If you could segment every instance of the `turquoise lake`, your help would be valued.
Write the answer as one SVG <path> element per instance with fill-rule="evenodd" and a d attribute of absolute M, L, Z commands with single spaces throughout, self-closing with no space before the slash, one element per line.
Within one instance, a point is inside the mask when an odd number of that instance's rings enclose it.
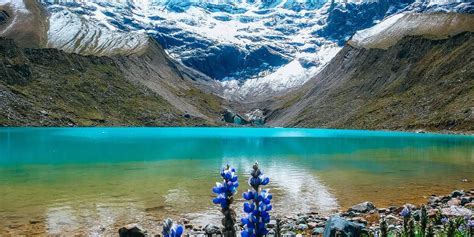
<path fill-rule="evenodd" d="M 290 215 L 306 212 L 317 212 L 328 214 L 363 201 L 372 201 L 378 206 L 398 205 L 406 203 L 423 203 L 428 195 L 449 193 L 454 189 L 474 189 L 474 136 L 318 129 L 248 128 L 0 128 L 0 222 L 0 233 L 29 234 L 81 233 L 86 234 L 115 234 L 120 226 L 131 223 L 139 223 L 149 229 L 159 226 L 163 217 L 186 218 L 197 225 L 209 222 L 219 224 L 220 213 L 218 208 L 212 204 L 212 186 L 220 180 L 219 171 L 223 165 L 230 164 L 238 170 L 240 184 L 236 210 L 241 210 L 241 193 L 248 188 L 247 181 L 253 162 L 258 161 L 262 170 L 271 180 L 268 187 L 274 195 L 274 215 Z"/>

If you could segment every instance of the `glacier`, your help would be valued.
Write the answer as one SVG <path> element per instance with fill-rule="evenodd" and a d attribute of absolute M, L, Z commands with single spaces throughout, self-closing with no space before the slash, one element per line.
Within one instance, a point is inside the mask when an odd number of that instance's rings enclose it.
<path fill-rule="evenodd" d="M 152 0 L 86 1 L 48 0 L 42 2 L 50 13 L 49 47 L 69 48 L 74 43 L 74 52 L 84 52 L 109 54 L 120 49 L 135 51 L 140 49 L 147 36 L 155 39 L 162 45 L 170 56 L 186 66 L 197 70 L 222 84 L 222 97 L 244 101 L 259 99 L 298 87 L 303 84 L 323 68 L 356 32 L 372 27 L 387 18 L 405 12 L 426 12 L 447 11 L 472 12 L 472 3 L 466 1 L 370 0 L 325 1 L 321 0 L 280 0 L 270 1 L 264 0 L 212 1 Z M 88 42 L 86 48 L 76 48 L 82 42 Z"/>

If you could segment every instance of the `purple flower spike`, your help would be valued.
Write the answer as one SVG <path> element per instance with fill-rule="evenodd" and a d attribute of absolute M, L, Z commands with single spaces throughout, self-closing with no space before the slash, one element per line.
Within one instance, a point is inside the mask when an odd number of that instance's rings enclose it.
<path fill-rule="evenodd" d="M 401 216 L 405 218 L 410 216 L 411 214 L 411 212 L 409 208 L 408 207 L 404 207 L 404 208 L 400 213 Z"/>
<path fill-rule="evenodd" d="M 212 188 L 213 193 L 217 193 L 217 197 L 212 200 L 215 205 L 219 204 L 222 210 L 221 211 L 224 215 L 222 222 L 224 226 L 224 236 L 234 236 L 235 234 L 234 224 L 236 223 L 234 210 L 229 207 L 233 201 L 233 195 L 237 193 L 237 188 L 239 185 L 238 181 L 238 177 L 236 174 L 236 169 L 227 165 L 222 168 L 220 174 L 223 179 L 222 183 L 216 183 L 216 186 Z"/>
<path fill-rule="evenodd" d="M 270 216 L 268 212 L 273 209 L 271 203 L 272 195 L 266 190 L 260 190 L 260 185 L 267 185 L 270 181 L 268 177 L 265 177 L 261 171 L 258 167 L 258 163 L 256 162 L 251 173 L 251 177 L 249 179 L 249 185 L 255 190 L 246 192 L 243 195 L 244 199 L 248 201 L 244 203 L 244 212 L 247 213 L 247 217 L 242 219 L 242 224 L 246 226 L 246 229 L 241 232 L 241 236 L 246 236 L 259 237 L 268 234 L 268 230 L 266 228 L 266 224 L 270 222 Z"/>

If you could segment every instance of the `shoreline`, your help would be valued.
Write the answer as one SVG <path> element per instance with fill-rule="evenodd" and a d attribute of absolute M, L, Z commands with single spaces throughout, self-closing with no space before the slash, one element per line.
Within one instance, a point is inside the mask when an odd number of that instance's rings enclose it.
<path fill-rule="evenodd" d="M 444 223 L 443 218 L 456 222 L 463 220 L 462 224 L 456 224 L 456 231 L 460 231 L 461 228 L 468 232 L 458 232 L 461 233 L 474 233 L 474 227 L 472 224 L 474 220 L 474 187 L 467 191 L 461 190 L 455 190 L 449 194 L 437 196 L 438 195 L 430 195 L 426 203 L 421 205 L 416 205 L 409 203 L 399 206 L 376 207 L 372 202 L 368 201 L 356 204 L 344 211 L 340 210 L 334 213 L 326 215 L 321 215 L 316 212 L 305 213 L 289 216 L 273 216 L 267 226 L 270 232 L 267 236 L 333 236 L 334 232 L 349 234 L 353 236 L 380 236 L 384 224 L 389 234 L 396 236 L 404 232 L 404 209 L 408 210 L 410 214 L 409 218 L 414 222 L 418 232 L 420 231 L 420 224 L 423 218 L 423 212 L 422 208 L 425 207 L 430 228 L 434 231 L 434 236 L 444 235 L 449 229 L 449 224 Z M 222 236 L 222 227 L 216 225 L 210 224 L 203 226 L 193 226 L 188 219 L 181 219 L 176 222 L 182 225 L 185 229 L 183 236 Z M 149 233 L 137 224 L 130 224 L 120 229 L 124 233 L 128 231 L 137 231 L 147 237 Z M 239 237 L 243 227 L 239 220 L 237 220 L 236 230 Z M 128 236 L 124 234 L 122 236 Z"/>

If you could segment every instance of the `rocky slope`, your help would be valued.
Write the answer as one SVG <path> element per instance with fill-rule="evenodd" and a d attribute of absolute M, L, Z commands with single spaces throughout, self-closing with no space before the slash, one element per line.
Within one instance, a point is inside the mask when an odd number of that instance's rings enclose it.
<path fill-rule="evenodd" d="M 120 67 L 113 58 L 89 56 L 82 56 L 75 54 L 71 54 L 55 49 L 23 49 L 16 46 L 13 41 L 1 38 L 0 46 L 0 125 L 5 126 L 189 126 L 211 124 L 210 120 L 192 116 L 187 116 L 165 99 L 150 89 L 140 84 L 127 80 L 121 71 Z"/>
<path fill-rule="evenodd" d="M 48 25 L 48 23 L 44 9 L 34 0 L 0 0 L 0 36 L 16 39 L 17 44 L 23 47 L 42 47 L 46 45 Z"/>
<path fill-rule="evenodd" d="M 356 47 L 348 43 L 320 74 L 311 79 L 304 87 L 294 93 L 270 102 L 267 120 L 269 126 L 314 127 L 369 129 L 409 130 L 422 129 L 431 130 L 474 131 L 474 38 L 472 32 L 465 32 L 443 39 L 431 39 L 425 35 L 407 36 L 385 49 Z M 468 15 L 471 27 L 474 18 Z M 377 46 L 377 44 L 365 46 Z"/>
<path fill-rule="evenodd" d="M 32 9 L 43 9 L 36 1 L 25 1 L 19 0 L 0 5 L 6 9 L 4 27 L 13 32 L 21 32 L 12 36 L 7 31 L 0 34 L 13 39 L 20 46 L 30 48 L 47 47 L 63 50 L 36 49 L 20 49 L 5 39 L 2 53 L 3 67 L 0 71 L 2 91 L 9 99 L 2 102 L 4 108 L 2 125 L 147 125 L 155 126 L 168 125 L 214 124 L 220 120 L 220 114 L 223 109 L 224 101 L 213 93 L 216 84 L 207 77 L 182 65 L 169 57 L 162 47 L 156 41 L 145 34 L 137 32 L 125 32 L 115 31 L 85 16 L 72 14 L 70 11 L 50 12 L 47 19 L 45 15 L 35 14 Z M 73 116 L 60 109 L 56 115 L 52 116 L 47 109 L 50 104 L 41 105 L 35 97 L 24 90 L 36 90 L 43 92 L 42 96 L 56 98 L 55 103 L 72 106 L 68 96 L 57 98 L 59 92 L 70 93 L 81 92 L 81 85 L 60 84 L 61 81 L 68 81 L 77 76 L 93 87 L 101 88 L 105 82 L 112 89 L 129 87 L 130 91 L 113 92 L 119 101 L 134 100 L 138 104 L 122 103 L 115 109 L 110 105 L 106 105 L 108 109 L 98 108 L 91 118 L 89 109 L 82 108 L 91 105 L 101 104 L 102 98 L 104 91 L 87 91 L 87 95 L 80 94 L 89 99 L 76 101 L 75 108 L 68 108 L 69 112 L 78 109 Z M 26 37 L 33 34 L 15 19 L 25 20 L 24 16 L 30 16 L 32 21 L 47 22 L 48 28 L 39 28 L 35 33 L 46 34 L 42 37 Z M 120 117 L 122 112 L 130 107 L 130 116 Z M 29 104 L 23 112 L 19 104 Z M 38 88 L 37 83 L 44 83 L 45 88 Z M 147 100 L 151 100 L 151 107 L 148 111 Z M 138 98 L 145 98 L 142 105 Z M 63 70 L 68 73 L 62 74 Z"/>
<path fill-rule="evenodd" d="M 49 48 L 60 49 L 8 49 L 11 42 L 3 40 L 0 92 L 7 100 L 2 101 L 1 125 L 168 125 L 221 124 L 221 120 L 231 123 L 277 126 L 331 127 L 375 129 L 418 129 L 472 131 L 473 103 L 472 61 L 473 3 L 434 4 L 427 1 L 385 1 L 342 4 L 332 0 L 321 4 L 297 4 L 293 1 L 265 1 L 247 2 L 243 5 L 165 1 L 158 4 L 120 1 L 116 4 L 105 1 L 90 2 L 42 1 L 44 5 L 28 0 L 0 1 L 0 36 L 11 38 L 23 48 Z M 80 78 L 92 88 L 103 88 L 105 82 L 110 89 L 130 88 L 130 91 L 119 90 L 112 93 L 122 102 L 115 110 L 107 101 L 105 108 L 101 107 L 105 91 L 83 91 L 82 85 L 68 85 L 72 78 Z M 252 64 L 230 70 L 240 59 Z M 215 73 L 224 73 L 217 78 L 199 66 L 206 66 Z M 251 75 L 265 73 L 263 82 Z M 236 26 L 225 33 L 220 31 L 230 24 Z M 152 102 L 151 109 L 137 98 Z M 131 115 L 121 116 L 128 107 Z M 341 45 L 357 31 L 341 50 Z M 69 101 L 78 96 L 88 99 Z M 137 103 L 124 103 L 130 99 L 135 99 Z M 50 98 L 58 101 L 48 102 L 43 98 Z M 84 109 L 92 104 L 95 110 Z M 197 66 L 190 61 L 203 63 Z M 440 13 L 452 11 L 465 13 Z M 214 54 L 205 50 L 217 50 Z M 222 113 L 229 108 L 233 112 Z M 72 96 L 58 96 L 62 93 Z M 243 72 L 242 67 L 250 70 Z"/>

